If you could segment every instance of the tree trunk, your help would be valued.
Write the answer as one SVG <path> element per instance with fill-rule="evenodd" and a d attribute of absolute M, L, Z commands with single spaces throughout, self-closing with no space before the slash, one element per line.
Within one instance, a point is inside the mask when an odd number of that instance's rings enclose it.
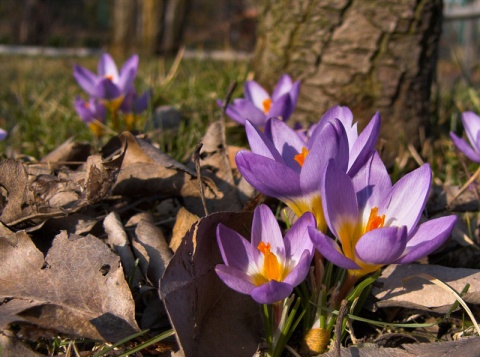
<path fill-rule="evenodd" d="M 429 100 L 437 56 L 443 5 L 441 0 L 395 0 L 375 1 L 353 0 L 264 0 L 260 16 L 254 62 L 254 67 L 257 80 L 268 87 L 273 85 L 282 73 L 288 73 L 296 79 L 302 79 L 301 95 L 294 115 L 302 121 L 315 121 L 330 107 L 337 104 L 349 106 L 360 126 L 364 126 L 377 110 L 382 118 L 382 137 L 385 150 L 383 156 L 389 166 L 406 143 L 419 144 L 420 132 L 428 125 L 430 117 Z"/>
<path fill-rule="evenodd" d="M 133 48 L 135 40 L 136 31 L 136 18 L 137 8 L 135 0 L 116 0 L 115 5 L 113 8 L 113 34 L 111 52 L 116 56 L 120 56 L 128 54 Z"/>

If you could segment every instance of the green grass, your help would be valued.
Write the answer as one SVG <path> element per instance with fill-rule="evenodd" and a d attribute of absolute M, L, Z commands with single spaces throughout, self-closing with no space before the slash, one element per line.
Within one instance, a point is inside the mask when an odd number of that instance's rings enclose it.
<path fill-rule="evenodd" d="M 53 58 L 10 56 L 2 55 L 0 59 L 0 83 L 0 126 L 9 132 L 9 136 L 4 142 L 0 142 L 0 151 L 4 156 L 13 157 L 25 155 L 39 159 L 70 137 L 95 143 L 97 147 L 108 139 L 108 135 L 98 144 L 86 125 L 80 120 L 73 107 L 73 101 L 76 95 L 88 98 L 74 80 L 72 73 L 74 64 L 80 64 L 95 72 L 98 58 Z M 163 150 L 180 160 L 193 149 L 203 135 L 208 124 L 221 116 L 221 110 L 216 103 L 216 99 L 224 97 L 228 87 L 232 81 L 243 82 L 248 72 L 248 64 L 244 62 L 222 62 L 182 59 L 178 67 L 172 69 L 173 60 L 153 59 L 141 58 L 139 72 L 135 84 L 138 91 L 142 92 L 150 87 L 154 90 L 153 107 L 160 105 L 173 105 L 181 111 L 184 120 L 173 136 L 171 132 L 156 131 L 149 134 L 161 144 Z M 143 116 L 144 123 L 138 123 L 138 129 L 151 128 L 152 110 Z M 117 60 L 117 65 L 121 65 L 121 61 Z M 242 94 L 240 89 L 236 95 Z"/>

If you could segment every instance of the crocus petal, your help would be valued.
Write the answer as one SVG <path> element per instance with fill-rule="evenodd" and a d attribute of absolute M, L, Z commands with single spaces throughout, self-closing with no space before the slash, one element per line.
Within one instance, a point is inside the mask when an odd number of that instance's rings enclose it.
<path fill-rule="evenodd" d="M 232 104 L 228 105 L 226 110 L 226 114 L 232 119 L 244 125 L 246 120 L 251 121 L 255 126 L 259 127 L 263 127 L 265 123 L 266 118 L 265 114 L 250 101 L 246 99 L 235 99 Z"/>
<path fill-rule="evenodd" d="M 292 88 L 292 81 L 290 76 L 286 74 L 285 74 L 280 77 L 280 78 L 275 87 L 272 93 L 272 100 L 275 101 L 285 94 L 289 94 Z"/>
<path fill-rule="evenodd" d="M 291 99 L 288 93 L 282 96 L 275 101 L 272 102 L 270 109 L 266 115 L 269 117 L 277 117 L 281 118 L 282 121 L 286 121 L 289 118 L 290 114 L 293 110 L 291 102 Z"/>
<path fill-rule="evenodd" d="M 353 115 L 350 109 L 345 106 L 341 106 L 337 105 L 329 109 L 320 119 L 320 123 L 324 123 L 332 121 L 334 119 L 338 119 L 343 125 L 346 131 L 348 136 L 349 142 L 353 143 L 357 138 L 357 132 L 356 127 L 352 131 L 353 125 Z"/>
<path fill-rule="evenodd" d="M 269 207 L 262 204 L 255 209 L 252 225 L 251 242 L 253 249 L 256 249 L 260 242 L 270 243 L 272 253 L 273 253 L 283 261 L 285 260 L 285 248 L 282 233 L 275 217 Z"/>
<path fill-rule="evenodd" d="M 245 128 L 248 141 L 251 149 L 253 153 L 269 158 L 276 161 L 280 163 L 284 163 L 283 159 L 272 141 L 263 133 L 254 126 L 248 119 L 245 123 Z M 267 123 L 268 123 L 271 119 Z"/>
<path fill-rule="evenodd" d="M 293 109 L 294 109 L 297 103 L 300 91 L 300 81 L 295 81 L 297 82 L 294 82 L 291 90 L 290 91 L 291 102 L 292 104 Z"/>
<path fill-rule="evenodd" d="M 418 227 L 408 242 L 405 250 L 406 254 L 394 262 L 396 264 L 404 264 L 413 262 L 431 253 L 440 247 L 449 237 L 457 219 L 455 215 L 443 217 L 430 220 L 418 226 Z"/>
<path fill-rule="evenodd" d="M 250 294 L 254 300 L 258 303 L 263 304 L 270 304 L 275 302 L 280 301 L 286 298 L 290 295 L 293 290 L 293 286 L 289 284 L 283 282 L 279 282 L 272 280 L 267 283 L 257 287 L 251 290 Z"/>
<path fill-rule="evenodd" d="M 379 265 L 390 264 L 400 257 L 404 251 L 407 243 L 407 231 L 405 226 L 400 227 L 387 227 L 375 229 L 366 233 L 360 238 L 355 247 L 355 255 L 365 263 Z"/>
<path fill-rule="evenodd" d="M 357 198 L 359 210 L 364 212 L 363 222 L 367 221 L 370 214 L 370 210 L 374 207 L 379 207 L 385 200 L 386 193 L 390 192 L 392 185 L 390 177 L 385 166 L 378 153 L 379 152 L 374 152 L 367 161 L 365 165 L 360 169 L 352 179 L 353 186 L 357 194 Z"/>
<path fill-rule="evenodd" d="M 296 261 L 296 265 L 294 267 L 290 272 L 285 278 L 283 282 L 287 283 L 294 287 L 298 285 L 305 280 L 308 274 L 313 256 L 310 250 L 305 250 L 298 261 Z M 313 244 L 310 240 L 310 243 L 313 248 Z M 308 237 L 305 237 L 306 240 L 309 240 Z"/>
<path fill-rule="evenodd" d="M 270 99 L 270 97 L 266 90 L 256 82 L 252 80 L 245 82 L 244 87 L 244 92 L 245 98 L 254 104 L 258 108 L 263 111 L 263 103 L 265 99 Z"/>
<path fill-rule="evenodd" d="M 385 221 L 385 226 L 395 225 L 396 226 L 406 226 L 409 233 L 415 227 L 419 220 L 426 203 L 431 183 L 432 175 L 429 164 L 424 165 L 402 177 L 393 187 L 387 200 L 388 207 L 379 208 L 379 212 L 384 212 L 386 216 Z"/>
<path fill-rule="evenodd" d="M 133 112 L 138 114 L 144 111 L 148 108 L 149 103 L 152 96 L 152 89 L 145 91 L 140 97 L 136 98 L 136 99 L 133 104 Z"/>
<path fill-rule="evenodd" d="M 117 83 L 119 77 L 118 70 L 115 63 L 113 59 L 108 53 L 104 53 L 101 57 L 101 58 L 98 64 L 98 72 L 99 76 L 104 77 L 111 77 L 111 80 L 115 83 Z"/>
<path fill-rule="evenodd" d="M 78 97 L 77 96 L 74 102 L 74 107 L 78 115 L 80 116 L 81 120 L 87 123 L 91 122 L 94 118 L 93 117 L 93 113 L 86 102 L 82 98 Z"/>
<path fill-rule="evenodd" d="M 2 141 L 7 137 L 8 133 L 7 131 L 1 128 L 0 129 L 0 141 Z"/>
<path fill-rule="evenodd" d="M 464 126 L 467 136 L 475 151 L 478 153 L 479 149 L 477 146 L 477 135 L 480 130 L 480 117 L 476 114 L 472 112 L 467 111 L 462 113 L 462 122 Z"/>
<path fill-rule="evenodd" d="M 138 67 L 139 63 L 139 59 L 138 55 L 132 55 L 123 65 L 121 69 L 118 81 L 118 85 L 121 89 L 124 94 L 132 85 L 134 80 L 137 75 Z"/>
<path fill-rule="evenodd" d="M 221 224 L 219 224 L 216 231 L 217 241 L 222 258 L 226 265 L 241 271 L 247 272 L 250 266 L 254 266 L 253 262 L 255 257 L 252 255 L 250 242 L 248 242 L 245 238 L 235 231 Z"/>
<path fill-rule="evenodd" d="M 104 94 L 103 98 L 107 100 L 111 100 L 116 99 L 122 95 L 122 93 L 119 88 L 115 83 L 110 80 L 106 78 L 105 78 L 100 81 L 99 86 L 103 88 L 103 92 Z"/>
<path fill-rule="evenodd" d="M 296 131 L 291 128 L 284 122 L 276 118 L 270 118 L 265 125 L 265 135 L 271 140 L 282 157 L 284 162 L 291 168 L 298 172 L 299 172 L 301 167 L 294 159 L 297 154 L 301 153 L 306 144 L 298 135 Z M 252 148 L 252 151 L 257 152 L 257 151 Z"/>
<path fill-rule="evenodd" d="M 336 118 L 325 126 L 321 132 L 312 137 L 307 144 L 309 152 L 304 162 L 300 175 L 300 184 L 303 191 L 307 194 L 319 190 L 322 184 L 324 171 L 329 160 L 334 159 L 342 171 L 346 171 L 348 163 L 348 144 L 346 135 L 342 124 Z"/>
<path fill-rule="evenodd" d="M 235 269 L 222 264 L 217 264 L 215 270 L 220 279 L 229 287 L 234 290 L 240 293 L 246 294 L 250 294 L 255 287 L 255 285 L 250 281 L 250 277 L 241 271 Z"/>
<path fill-rule="evenodd" d="M 349 155 L 349 167 L 348 172 L 351 177 L 363 166 L 370 155 L 375 151 L 375 147 L 377 142 L 380 131 L 381 122 L 379 113 L 377 112 L 369 123 L 355 141 L 352 146 Z"/>
<path fill-rule="evenodd" d="M 310 251 L 310 253 L 313 253 L 313 245 L 308 236 L 308 227 L 315 227 L 316 225 L 315 218 L 311 212 L 307 212 L 300 217 L 291 227 L 285 235 L 284 242 L 285 246 L 286 254 L 291 260 L 298 261 L 305 250 Z"/>
<path fill-rule="evenodd" d="M 281 200 L 286 199 L 291 199 L 302 195 L 302 193 L 299 182 L 298 174 L 286 166 L 273 160 L 264 157 L 244 150 L 237 152 L 235 159 L 238 169 L 245 179 L 257 190 L 265 195 L 277 198 Z"/>
<path fill-rule="evenodd" d="M 321 232 L 314 228 L 310 227 L 309 226 L 308 230 L 310 238 L 318 251 L 327 259 L 336 265 L 342 268 L 351 270 L 355 270 L 362 269 L 354 261 L 346 257 L 343 254 L 339 245 L 332 239 L 328 237 Z"/>
<path fill-rule="evenodd" d="M 458 149 L 470 160 L 474 162 L 480 163 L 480 155 L 474 150 L 472 148 L 466 141 L 456 135 L 452 132 L 450 132 L 450 136 L 453 142 Z"/>
<path fill-rule="evenodd" d="M 352 181 L 344 171 L 338 168 L 334 160 L 330 160 L 327 166 L 325 173 L 324 184 L 322 188 L 322 195 L 326 222 L 336 237 L 340 239 L 342 244 L 349 244 L 344 240 L 349 239 L 354 235 L 354 230 L 358 220 L 358 205 L 356 199 L 356 195 Z"/>
<path fill-rule="evenodd" d="M 101 97 L 103 94 L 102 88 L 97 87 L 99 80 L 97 76 L 87 69 L 78 65 L 74 65 L 74 71 L 73 75 L 76 80 L 82 89 L 86 92 L 91 96 L 96 97 Z"/>

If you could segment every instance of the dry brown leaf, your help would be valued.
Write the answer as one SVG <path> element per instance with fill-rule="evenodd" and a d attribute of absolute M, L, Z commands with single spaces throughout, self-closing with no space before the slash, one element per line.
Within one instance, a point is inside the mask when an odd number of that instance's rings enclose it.
<path fill-rule="evenodd" d="M 36 167 L 32 167 L 31 173 L 29 167 L 18 161 L 8 159 L 0 163 L 0 187 L 3 187 L 0 207 L 1 211 L 0 221 L 6 225 L 13 226 L 17 229 L 23 229 L 39 224 L 49 218 L 63 216 L 69 213 L 77 212 L 84 207 L 100 201 L 108 194 L 115 180 L 123 158 L 123 154 L 110 161 L 103 161 L 99 155 L 93 155 L 88 158 L 84 169 L 77 171 L 66 170 L 57 174 L 53 172 L 46 174 L 44 170 L 40 170 Z"/>
<path fill-rule="evenodd" d="M 221 223 L 235 230 L 246 237 L 250 237 L 250 231 L 252 216 L 251 212 L 234 213 L 230 212 L 221 212 L 212 214 L 200 220 L 188 233 L 169 264 L 160 283 L 160 295 L 165 304 L 171 323 L 175 330 L 178 343 L 186 356 L 249 356 L 253 355 L 262 339 L 262 320 L 260 312 L 260 306 L 248 295 L 240 294 L 229 288 L 219 279 L 214 270 L 215 265 L 222 262 L 216 239 L 216 227 Z"/>
<path fill-rule="evenodd" d="M 0 356 L 5 357 L 36 357 L 45 356 L 42 354 L 40 354 L 33 351 L 22 341 L 14 336 L 14 334 L 10 331 L 3 331 L 0 334 Z"/>
<path fill-rule="evenodd" d="M 461 297 L 468 303 L 476 304 L 480 304 L 480 271 L 475 269 L 457 268 L 450 268 L 436 265 L 412 264 L 406 265 L 392 265 L 386 268 L 377 281 L 382 287 L 374 287 L 372 292 L 376 298 L 381 300 L 377 302 L 377 307 L 401 307 L 446 313 L 455 301 L 455 297 L 436 285 L 423 279 L 415 278 L 404 280 L 404 279 L 421 274 L 427 274 L 434 277 L 447 284 L 459 293 L 467 283 L 471 285 L 467 293 Z"/>
<path fill-rule="evenodd" d="M 120 135 L 120 139 L 125 140 L 127 145 L 124 162 L 116 184 L 114 188 L 114 194 L 118 194 L 128 196 L 138 196 L 161 195 L 167 197 L 175 196 L 186 197 L 200 197 L 200 192 L 196 173 L 185 166 L 179 163 L 146 141 L 135 137 L 129 132 L 125 132 Z M 205 188 L 205 197 L 212 199 L 218 199 L 222 197 L 222 193 L 218 190 L 212 180 L 202 176 L 202 181 Z"/>
<path fill-rule="evenodd" d="M 2 266 L 0 273 L 0 298 L 5 302 L 0 306 L 1 330 L 12 322 L 33 324 L 43 329 L 74 336 L 109 341 L 117 341 L 139 331 L 134 316 L 134 303 L 128 286 L 123 275 L 118 256 L 112 253 L 104 243 L 92 236 L 82 237 L 63 233 L 56 236 L 45 258 L 25 232 L 17 232 L 15 245 L 0 237 L 0 259 Z"/>
<path fill-rule="evenodd" d="M 91 149 L 91 145 L 88 143 L 83 143 L 75 142 L 72 136 L 59 146 L 42 158 L 41 162 L 45 163 L 54 164 L 60 163 L 61 164 L 65 164 L 71 162 L 82 162 L 86 160 L 90 154 Z"/>
<path fill-rule="evenodd" d="M 169 245 L 170 249 L 175 253 L 182 242 L 183 239 L 194 223 L 196 223 L 200 218 L 196 215 L 190 212 L 185 208 L 181 207 L 176 216 L 175 224 L 173 228 L 172 236 Z"/>
<path fill-rule="evenodd" d="M 224 211 L 240 211 L 242 208 L 242 204 L 239 198 L 239 194 L 234 179 L 231 166 L 229 161 L 223 121 L 220 120 L 213 123 L 208 127 L 207 131 L 202 140 L 202 145 L 200 153 L 200 163 L 202 175 L 211 178 L 223 195 L 222 199 L 206 200 L 207 209 L 209 213 Z M 203 207 L 199 201 L 193 199 L 185 200 L 185 205 L 192 212 L 198 215 L 203 215 Z M 197 211 L 192 208 L 198 207 Z"/>

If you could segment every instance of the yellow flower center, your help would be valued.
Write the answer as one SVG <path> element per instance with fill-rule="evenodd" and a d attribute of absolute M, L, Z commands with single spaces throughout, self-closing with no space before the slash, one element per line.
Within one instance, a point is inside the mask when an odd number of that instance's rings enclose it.
<path fill-rule="evenodd" d="M 374 229 L 381 228 L 384 226 L 385 219 L 385 215 L 384 214 L 380 216 L 378 214 L 378 207 L 375 207 L 371 209 L 371 210 L 367 224 L 365 229 L 365 233 L 370 231 Z"/>
<path fill-rule="evenodd" d="M 270 110 L 272 104 L 272 100 L 269 98 L 265 99 L 262 103 L 263 107 L 263 110 L 264 114 L 268 114 L 268 113 Z"/>
<path fill-rule="evenodd" d="M 264 255 L 263 267 L 261 271 L 253 276 L 253 283 L 257 286 L 264 284 L 272 280 L 279 281 L 283 281 L 289 270 L 280 263 L 276 255 L 270 251 L 271 247 L 270 243 L 260 242 L 256 248 Z"/>
<path fill-rule="evenodd" d="M 294 159 L 302 168 L 304 164 L 304 162 L 306 158 L 309 153 L 309 149 L 308 151 L 304 146 L 302 149 L 302 152 L 294 156 Z"/>

